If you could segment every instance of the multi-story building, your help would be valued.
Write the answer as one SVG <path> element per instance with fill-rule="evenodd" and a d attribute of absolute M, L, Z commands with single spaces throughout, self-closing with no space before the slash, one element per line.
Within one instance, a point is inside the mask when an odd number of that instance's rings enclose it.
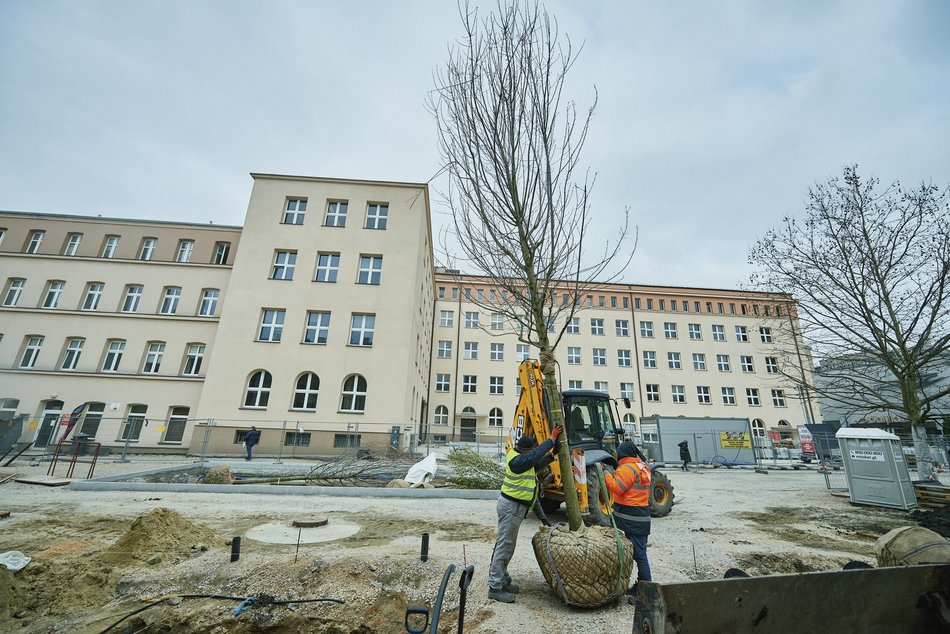
<path fill-rule="evenodd" d="M 792 330 L 777 326 L 795 318 L 795 305 L 787 296 L 739 291 L 621 284 L 608 284 L 580 299 L 576 313 L 567 324 L 555 322 L 548 326 L 552 334 L 566 328 L 556 351 L 561 388 L 602 390 L 632 407 L 620 407 L 621 420 L 633 433 L 641 433 L 638 423 L 644 416 L 750 418 L 754 434 L 772 439 L 791 438 L 795 426 L 817 419 L 814 399 L 804 399 L 783 373 L 790 371 L 779 351 L 788 348 L 774 338 Z M 493 302 L 503 303 L 508 299 L 485 278 L 446 273 L 437 272 L 430 425 L 427 431 L 435 441 L 474 441 L 497 442 L 510 424 L 519 396 L 516 365 L 526 358 L 537 358 L 538 352 L 522 341 L 503 315 L 490 309 Z M 794 370 L 811 376 L 808 366 Z M 559 300 L 571 301 L 568 291 Z"/>
<path fill-rule="evenodd" d="M 135 450 L 239 453 L 245 432 L 253 423 L 262 431 L 260 453 L 328 454 L 359 446 L 381 448 L 414 434 L 428 442 L 494 441 L 503 435 L 517 404 L 517 363 L 536 354 L 490 306 L 503 299 L 487 278 L 449 274 L 434 267 L 427 186 L 421 184 L 256 174 L 243 227 L 3 212 L 0 219 L 0 421 L 25 413 L 29 424 L 20 439 L 44 448 L 59 439 L 64 421 L 79 404 L 88 404 L 76 429 L 109 447 L 135 444 Z M 630 400 L 632 409 L 621 409 L 625 424 L 634 429 L 644 416 L 749 417 L 757 433 L 779 436 L 804 421 L 813 405 L 781 380 L 771 322 L 794 319 L 794 305 L 784 296 L 720 290 L 609 284 L 582 300 L 557 349 L 561 386 L 601 390 Z"/>

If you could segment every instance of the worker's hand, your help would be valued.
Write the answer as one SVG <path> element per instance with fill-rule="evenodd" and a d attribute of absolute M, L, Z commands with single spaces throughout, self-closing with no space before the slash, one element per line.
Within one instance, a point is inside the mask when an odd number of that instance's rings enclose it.
<path fill-rule="evenodd" d="M 551 434 L 551 438 L 555 445 L 557 444 L 558 438 L 561 432 L 562 432 L 562 428 L 559 426 L 555 426 L 552 430 Z"/>
<path fill-rule="evenodd" d="M 547 519 L 543 521 L 542 524 L 547 527 L 551 527 L 553 524 Z"/>

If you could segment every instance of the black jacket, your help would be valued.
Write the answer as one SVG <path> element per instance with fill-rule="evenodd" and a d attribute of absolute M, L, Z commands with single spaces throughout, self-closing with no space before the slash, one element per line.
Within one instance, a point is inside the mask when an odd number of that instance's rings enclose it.
<path fill-rule="evenodd" d="M 691 456 L 688 444 L 684 441 L 678 445 L 680 449 L 680 459 L 687 462 L 691 461 Z"/>

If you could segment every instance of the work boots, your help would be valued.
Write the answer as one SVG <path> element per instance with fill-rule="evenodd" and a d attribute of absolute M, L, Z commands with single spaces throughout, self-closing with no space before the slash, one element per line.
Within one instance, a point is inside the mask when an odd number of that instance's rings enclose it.
<path fill-rule="evenodd" d="M 515 594 L 504 589 L 499 589 L 489 588 L 488 597 L 491 600 L 507 603 L 515 603 L 516 598 Z"/>

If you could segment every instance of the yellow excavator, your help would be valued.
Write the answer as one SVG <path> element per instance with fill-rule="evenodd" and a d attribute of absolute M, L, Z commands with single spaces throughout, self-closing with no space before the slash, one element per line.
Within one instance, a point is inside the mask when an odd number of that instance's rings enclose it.
<path fill-rule="evenodd" d="M 600 464 L 617 467 L 616 446 L 624 440 L 624 431 L 618 423 L 617 402 L 604 392 L 593 390 L 565 390 L 560 393 L 566 423 L 564 434 L 570 446 L 580 510 L 588 524 L 609 525 L 608 516 L 611 512 L 611 496 L 607 495 L 608 503 L 603 503 L 595 465 Z M 544 388 L 540 364 L 537 360 L 527 359 L 519 365 L 518 374 L 521 391 L 519 401 L 507 442 L 507 450 L 523 435 L 533 436 L 538 444 L 549 438 L 551 430 L 550 406 Z M 553 512 L 559 508 L 564 499 L 560 465 L 555 461 L 538 471 L 541 491 L 539 500 L 545 512 Z M 651 516 L 661 517 L 670 514 L 674 499 L 673 487 L 668 478 L 654 466 L 650 504 Z M 623 400 L 628 408 L 629 401 Z"/>

